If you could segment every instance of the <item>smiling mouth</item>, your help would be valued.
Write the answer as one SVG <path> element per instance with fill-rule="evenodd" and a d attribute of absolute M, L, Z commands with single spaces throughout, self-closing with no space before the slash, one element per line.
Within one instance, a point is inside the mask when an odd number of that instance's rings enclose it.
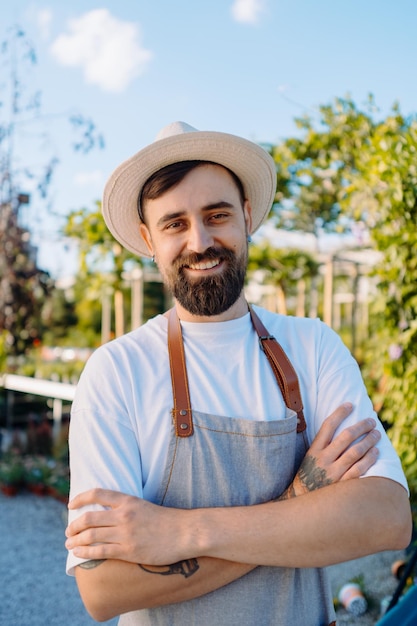
<path fill-rule="evenodd" d="M 183 266 L 187 269 L 196 270 L 206 270 L 211 269 L 219 265 L 220 265 L 220 259 L 215 259 L 197 263 L 191 263 L 187 265 Z"/>

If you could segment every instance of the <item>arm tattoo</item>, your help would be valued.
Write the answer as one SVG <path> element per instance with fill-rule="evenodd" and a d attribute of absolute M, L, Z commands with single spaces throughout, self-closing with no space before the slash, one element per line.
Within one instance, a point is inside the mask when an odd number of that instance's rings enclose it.
<path fill-rule="evenodd" d="M 296 497 L 296 493 L 293 484 L 291 484 L 279 497 L 274 500 L 275 501 L 281 501 L 291 499 Z"/>
<path fill-rule="evenodd" d="M 97 559 L 95 560 L 90 560 L 79 564 L 79 568 L 80 567 L 84 569 L 93 569 L 104 563 L 106 559 Z"/>
<path fill-rule="evenodd" d="M 306 456 L 301 465 L 294 480 L 288 487 L 275 501 L 281 501 L 291 499 L 303 493 L 307 493 L 331 484 L 333 482 L 328 478 L 325 470 L 317 466 L 315 457 L 310 456 Z M 301 486 L 301 492 L 297 494 L 294 484 L 297 479 Z"/>
<path fill-rule="evenodd" d="M 164 576 L 179 574 L 187 578 L 191 576 L 199 569 L 199 565 L 197 559 L 193 558 L 175 563 L 170 565 L 162 566 L 145 566 L 141 564 L 138 564 L 142 570 L 152 574 L 158 574 Z"/>
<path fill-rule="evenodd" d="M 313 491 L 315 490 L 331 484 L 333 482 L 328 478 L 325 470 L 316 466 L 316 458 L 308 455 L 301 464 L 298 474 L 301 482 L 308 491 Z"/>

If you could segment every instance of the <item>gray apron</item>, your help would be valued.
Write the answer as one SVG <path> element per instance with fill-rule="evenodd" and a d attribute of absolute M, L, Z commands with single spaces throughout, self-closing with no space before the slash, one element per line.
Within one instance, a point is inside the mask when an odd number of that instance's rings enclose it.
<path fill-rule="evenodd" d="M 186 372 L 184 358 L 179 359 L 171 357 L 174 399 L 174 421 L 164 476 L 155 503 L 165 506 L 188 509 L 200 507 L 245 506 L 268 502 L 279 497 L 292 481 L 308 447 L 305 430 L 297 429 L 298 415 L 288 407 L 285 420 L 253 421 L 237 418 L 211 415 L 191 410 L 190 406 L 178 410 L 176 401 L 183 394 L 177 387 L 183 383 Z M 335 620 L 332 596 L 325 572 L 317 568 L 301 569 L 259 566 L 239 579 L 201 597 L 180 603 L 136 611 L 123 615 L 119 621 L 119 626 L 176 626 L 180 625 L 191 626 L 327 626 Z M 185 378 L 185 397 L 188 391 Z M 179 380 L 174 380 L 180 370 Z"/>

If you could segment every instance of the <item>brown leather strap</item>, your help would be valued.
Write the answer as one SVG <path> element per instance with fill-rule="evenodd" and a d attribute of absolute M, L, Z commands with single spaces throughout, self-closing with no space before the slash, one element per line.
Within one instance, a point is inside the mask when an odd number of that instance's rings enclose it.
<path fill-rule="evenodd" d="M 297 374 L 283 349 L 274 337 L 270 335 L 261 321 L 251 306 L 249 304 L 249 309 L 253 325 L 258 335 L 260 347 L 264 352 L 268 359 L 282 393 L 286 406 L 296 412 L 298 419 L 297 432 L 303 432 L 306 428 L 306 424 L 303 412 L 303 407 Z"/>
<path fill-rule="evenodd" d="M 193 423 L 184 350 L 180 322 L 174 307 L 169 311 L 168 322 L 168 346 L 174 403 L 172 413 L 175 430 L 178 437 L 187 437 L 193 435 Z M 297 432 L 302 432 L 307 428 L 303 413 L 303 409 L 297 376 L 291 364 L 279 343 L 270 335 L 250 305 L 249 307 L 252 323 L 259 337 L 259 343 L 261 348 L 265 353 L 276 378 L 285 402 L 286 406 L 295 411 L 298 417 Z"/>
<path fill-rule="evenodd" d="M 180 322 L 174 307 L 169 311 L 168 324 L 168 346 L 174 405 L 172 413 L 175 430 L 178 437 L 187 437 L 193 435 L 193 426 L 187 374 Z"/>

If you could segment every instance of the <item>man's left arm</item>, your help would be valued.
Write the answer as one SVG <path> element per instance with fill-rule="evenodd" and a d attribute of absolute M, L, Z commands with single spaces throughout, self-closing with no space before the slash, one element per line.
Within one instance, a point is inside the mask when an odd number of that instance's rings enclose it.
<path fill-rule="evenodd" d="M 371 477 L 338 482 L 294 498 L 247 508 L 217 509 L 195 511 L 193 523 L 198 527 L 202 553 L 239 562 L 286 567 L 321 567 L 361 557 L 384 550 L 399 550 L 408 546 L 411 536 L 411 515 L 407 492 L 400 484 L 386 478 Z"/>

